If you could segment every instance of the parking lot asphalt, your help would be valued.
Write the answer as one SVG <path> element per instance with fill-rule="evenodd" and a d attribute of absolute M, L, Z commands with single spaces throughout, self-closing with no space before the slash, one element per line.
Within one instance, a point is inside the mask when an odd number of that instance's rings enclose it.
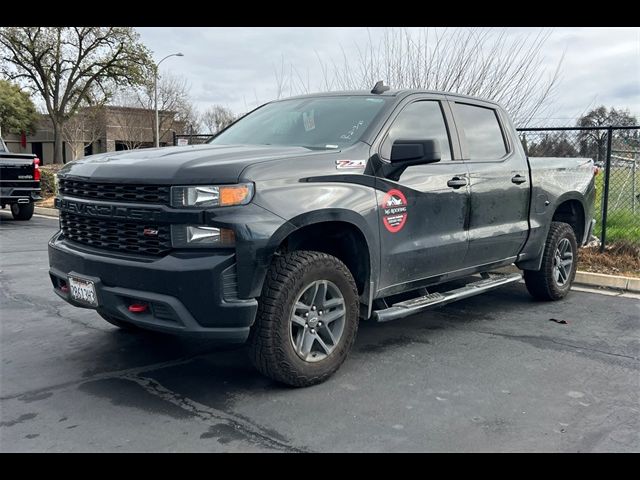
<path fill-rule="evenodd" d="M 563 302 L 535 302 L 520 283 L 416 316 L 384 324 L 361 323 L 354 350 L 339 372 L 324 384 L 304 389 L 287 388 L 259 375 L 250 365 L 244 349 L 212 345 L 209 341 L 148 333 L 126 333 L 106 323 L 94 311 L 71 307 L 53 293 L 48 276 L 47 241 L 57 229 L 58 220 L 35 216 L 30 222 L 14 222 L 6 210 L 0 212 L 0 451 L 101 451 L 232 451 L 318 452 L 341 451 L 377 452 L 406 451 L 640 451 L 640 300 L 574 291 Z"/>

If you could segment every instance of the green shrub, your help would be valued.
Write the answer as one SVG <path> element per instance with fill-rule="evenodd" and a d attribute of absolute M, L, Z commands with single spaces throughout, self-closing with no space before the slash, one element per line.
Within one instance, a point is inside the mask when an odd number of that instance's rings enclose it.
<path fill-rule="evenodd" d="M 45 197 L 56 195 L 57 191 L 56 174 L 64 165 L 47 165 L 40 167 L 41 175 L 41 188 L 42 196 Z"/>

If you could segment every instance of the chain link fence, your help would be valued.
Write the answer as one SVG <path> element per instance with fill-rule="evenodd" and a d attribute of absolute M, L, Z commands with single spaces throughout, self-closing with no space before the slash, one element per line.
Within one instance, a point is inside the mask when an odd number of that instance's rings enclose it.
<path fill-rule="evenodd" d="M 522 143 L 529 157 L 583 157 L 592 158 L 601 171 L 596 178 L 595 218 L 597 222 L 594 233 L 600 240 L 602 252 L 607 243 L 629 243 L 640 247 L 640 126 L 629 127 L 543 128 L 527 128 L 519 129 Z"/>

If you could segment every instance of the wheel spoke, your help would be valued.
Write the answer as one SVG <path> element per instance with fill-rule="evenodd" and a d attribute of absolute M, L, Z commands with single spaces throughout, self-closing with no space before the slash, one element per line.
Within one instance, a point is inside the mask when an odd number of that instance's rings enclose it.
<path fill-rule="evenodd" d="M 320 331 L 326 334 L 329 338 L 331 342 L 332 346 L 335 346 L 337 343 L 332 331 L 331 330 L 329 327 L 330 326 L 326 326 Z"/>
<path fill-rule="evenodd" d="M 328 324 L 340 318 L 344 315 L 344 310 L 342 309 L 337 309 L 321 317 L 323 322 L 326 324 Z"/>
<path fill-rule="evenodd" d="M 295 305 L 295 312 L 303 311 L 301 312 L 306 313 L 309 311 L 310 311 L 310 306 L 300 301 L 297 301 Z"/>
<path fill-rule="evenodd" d="M 322 281 L 318 281 L 316 284 L 316 289 L 314 293 L 313 301 L 313 305 L 319 308 L 323 307 L 326 297 L 327 290 L 327 286 L 326 282 Z"/>
<path fill-rule="evenodd" d="M 557 282 L 555 283 L 559 283 L 560 270 L 559 267 L 556 266 L 553 270 L 554 280 Z"/>
<path fill-rule="evenodd" d="M 301 348 L 300 353 L 306 361 L 306 359 L 311 351 L 313 344 L 316 339 L 315 335 L 311 334 L 306 328 L 303 333 L 303 339 Z"/>
<path fill-rule="evenodd" d="M 315 338 L 318 342 L 327 355 L 331 352 L 332 349 L 328 346 L 325 343 L 320 336 L 321 335 L 316 335 Z"/>
<path fill-rule="evenodd" d="M 304 327 L 306 324 L 306 320 L 301 317 L 297 315 L 293 314 L 291 318 L 292 322 L 300 326 L 300 327 Z"/>
<path fill-rule="evenodd" d="M 344 300 L 341 298 L 331 298 L 333 299 L 326 300 L 324 303 L 323 307 L 326 309 L 337 307 L 341 307 L 344 306 Z"/>
<path fill-rule="evenodd" d="M 561 282 L 563 284 L 565 283 L 567 279 L 567 275 L 566 271 L 562 265 L 559 265 L 559 266 L 558 270 Z"/>
<path fill-rule="evenodd" d="M 303 341 L 304 341 L 306 330 L 304 329 L 299 329 L 297 335 L 295 343 L 295 347 L 297 352 L 300 353 L 302 352 Z"/>

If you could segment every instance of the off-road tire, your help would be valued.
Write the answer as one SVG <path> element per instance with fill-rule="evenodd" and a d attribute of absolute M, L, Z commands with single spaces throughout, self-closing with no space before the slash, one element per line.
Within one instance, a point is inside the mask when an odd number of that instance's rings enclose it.
<path fill-rule="evenodd" d="M 31 219 L 33 215 L 34 211 L 34 205 L 33 201 L 28 203 L 24 204 L 15 203 L 11 204 L 11 211 L 12 215 L 15 220 L 24 221 Z"/>
<path fill-rule="evenodd" d="M 141 329 L 132 323 L 118 319 L 107 313 L 97 309 L 97 313 L 105 320 L 109 323 L 121 329 L 128 331 L 138 331 Z"/>
<path fill-rule="evenodd" d="M 578 249 L 575 234 L 571 226 L 562 222 L 552 222 L 547 238 L 544 249 L 542 264 L 540 270 L 535 271 L 531 270 L 524 270 L 524 278 L 527 289 L 532 296 L 540 300 L 553 301 L 562 299 L 568 294 L 576 274 L 578 257 Z M 569 240 L 571 246 L 573 257 L 573 261 L 567 282 L 561 287 L 554 279 L 554 259 L 556 250 L 560 242 L 565 238 Z"/>
<path fill-rule="evenodd" d="M 347 267 L 339 259 L 324 253 L 313 251 L 296 251 L 275 256 L 266 276 L 258 306 L 256 319 L 249 336 L 249 355 L 254 366 L 263 374 L 279 382 L 296 387 L 303 387 L 321 383 L 334 374 L 345 360 L 353 344 L 358 326 L 359 299 L 354 279 Z M 325 359 L 312 363 L 304 360 L 296 354 L 289 335 L 290 321 L 294 302 L 305 286 L 316 280 L 327 280 L 335 284 L 344 298 L 345 316 L 344 330 L 335 348 Z"/>

